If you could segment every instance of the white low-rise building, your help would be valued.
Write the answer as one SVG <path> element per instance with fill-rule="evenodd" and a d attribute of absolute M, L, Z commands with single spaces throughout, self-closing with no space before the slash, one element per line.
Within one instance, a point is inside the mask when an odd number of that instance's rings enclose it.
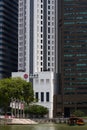
<path fill-rule="evenodd" d="M 30 75 L 30 78 L 29 75 L 30 74 L 23 72 L 14 72 L 12 73 L 12 77 L 20 77 L 27 81 L 29 81 L 29 78 L 34 79 L 33 80 L 33 87 L 35 99 L 38 99 L 36 103 L 37 104 L 48 108 L 49 112 L 48 116 L 49 118 L 53 118 L 53 98 L 55 90 L 54 79 L 54 73 L 49 71 L 45 71 L 43 72 L 35 73 L 34 75 Z"/>

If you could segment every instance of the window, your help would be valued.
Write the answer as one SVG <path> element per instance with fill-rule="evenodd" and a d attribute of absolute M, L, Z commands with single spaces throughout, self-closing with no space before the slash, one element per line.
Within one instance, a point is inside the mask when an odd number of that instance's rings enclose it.
<path fill-rule="evenodd" d="M 41 39 L 43 37 L 42 33 L 41 35 Z"/>
<path fill-rule="evenodd" d="M 50 71 L 50 68 L 48 68 L 48 71 Z"/>
<path fill-rule="evenodd" d="M 50 35 L 48 35 L 48 39 L 50 39 Z"/>
<path fill-rule="evenodd" d="M 41 43 L 43 43 L 43 40 L 41 40 Z"/>
<path fill-rule="evenodd" d="M 41 19 L 43 19 L 43 16 L 41 14 Z"/>
<path fill-rule="evenodd" d="M 48 9 L 50 9 L 50 6 L 48 6 Z"/>
<path fill-rule="evenodd" d="M 41 49 L 43 49 L 43 46 L 41 44 Z"/>
<path fill-rule="evenodd" d="M 48 20 L 50 20 L 50 16 L 48 16 Z"/>
<path fill-rule="evenodd" d="M 48 51 L 48 55 L 50 55 L 50 51 Z"/>
<path fill-rule="evenodd" d="M 41 26 L 43 23 L 43 21 L 41 21 Z"/>
<path fill-rule="evenodd" d="M 43 5 L 41 3 L 41 8 L 43 8 Z"/>
<path fill-rule="evenodd" d="M 50 46 L 48 46 L 48 50 L 50 50 Z"/>
<path fill-rule="evenodd" d="M 41 15 L 43 12 L 43 10 L 41 10 Z"/>
<path fill-rule="evenodd" d="M 41 92 L 41 102 L 45 101 L 44 100 L 44 92 Z"/>
<path fill-rule="evenodd" d="M 43 65 L 42 61 L 41 63 L 41 67 Z"/>
<path fill-rule="evenodd" d="M 52 27 L 54 24 L 54 22 L 52 22 Z"/>
<path fill-rule="evenodd" d="M 41 26 L 41 31 L 42 33 L 43 29 Z"/>
<path fill-rule="evenodd" d="M 50 66 L 50 63 L 48 63 L 48 66 Z"/>
<path fill-rule="evenodd" d="M 50 15 L 50 11 L 48 11 L 49 16 Z"/>
<path fill-rule="evenodd" d="M 49 92 L 46 92 L 46 101 L 49 102 Z"/>
<path fill-rule="evenodd" d="M 54 1 L 52 1 L 52 4 L 54 4 Z"/>
<path fill-rule="evenodd" d="M 37 91 L 35 94 L 35 97 L 38 101 L 39 96 Z"/>
<path fill-rule="evenodd" d="M 50 4 L 50 0 L 48 0 L 48 4 Z"/>
<path fill-rule="evenodd" d="M 43 59 L 41 55 L 41 61 Z M 41 65 L 42 65 L 42 64 L 41 63 Z"/>
<path fill-rule="evenodd" d="M 48 25 L 50 25 L 50 22 L 48 22 Z"/>
<path fill-rule="evenodd" d="M 43 54 L 43 51 L 41 51 L 41 54 Z"/>
<path fill-rule="evenodd" d="M 54 6 L 52 6 L 52 9 L 54 9 Z"/>
<path fill-rule="evenodd" d="M 50 57 L 48 57 L 48 61 L 50 61 Z"/>
<path fill-rule="evenodd" d="M 54 46 L 52 46 L 52 50 L 54 50 Z"/>
<path fill-rule="evenodd" d="M 50 27 L 48 27 L 48 33 L 50 33 Z"/>
<path fill-rule="evenodd" d="M 48 39 L 48 44 L 50 44 L 50 41 Z"/>

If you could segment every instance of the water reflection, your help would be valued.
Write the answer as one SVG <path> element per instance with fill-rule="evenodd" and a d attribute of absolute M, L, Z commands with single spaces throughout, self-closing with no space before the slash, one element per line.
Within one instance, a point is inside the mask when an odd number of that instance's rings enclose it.
<path fill-rule="evenodd" d="M 66 124 L 39 124 L 37 125 L 6 125 L 8 126 L 5 125 L 1 126 L 0 124 L 0 130 L 87 130 L 87 124 L 86 124 L 83 126 L 70 126 Z"/>
<path fill-rule="evenodd" d="M 56 127 L 52 124 L 47 124 L 45 125 L 19 125 L 15 126 L 17 125 L 14 125 L 10 126 L 12 125 L 6 126 L 7 125 L 3 126 L 0 126 L 0 130 L 56 130 Z"/>
<path fill-rule="evenodd" d="M 47 124 L 45 125 L 39 125 L 35 126 L 32 130 L 56 130 L 55 126 L 52 124 Z"/>

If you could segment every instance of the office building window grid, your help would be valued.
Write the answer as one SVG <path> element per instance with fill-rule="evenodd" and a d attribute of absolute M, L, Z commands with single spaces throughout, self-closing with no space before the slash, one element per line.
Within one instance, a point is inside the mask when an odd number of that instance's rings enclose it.
<path fill-rule="evenodd" d="M 19 29 L 18 34 L 19 34 L 18 41 L 18 47 L 19 45 L 18 52 L 18 64 L 19 62 L 18 66 L 18 70 L 23 70 L 24 72 L 26 64 L 25 63 L 25 58 L 26 54 L 24 50 L 26 50 L 26 34 L 25 36 L 26 30 L 26 0 L 25 1 L 21 0 L 22 1 L 19 0 L 19 12 L 18 16 L 19 14 L 18 25 L 19 23 L 18 28 L 19 28 L 18 31 Z"/>
<path fill-rule="evenodd" d="M 47 38 L 48 43 L 47 46 L 48 55 L 47 56 L 48 66 L 47 64 L 48 70 L 53 71 L 54 71 L 54 64 L 55 62 L 53 58 L 52 58 L 53 56 L 54 58 L 55 46 L 55 23 L 54 25 L 55 21 L 55 9 L 54 11 L 55 5 L 55 1 L 51 0 L 50 1 L 48 0 L 47 7 L 47 11 L 48 15 L 47 24 L 48 22 L 47 35 L 48 35 Z M 49 56 L 50 58 L 51 56 L 50 60 L 48 60 L 49 58 Z M 52 46 L 53 41 L 54 43 Z M 50 49 L 49 47 L 50 45 Z M 53 48 L 54 46 L 54 50 Z"/>

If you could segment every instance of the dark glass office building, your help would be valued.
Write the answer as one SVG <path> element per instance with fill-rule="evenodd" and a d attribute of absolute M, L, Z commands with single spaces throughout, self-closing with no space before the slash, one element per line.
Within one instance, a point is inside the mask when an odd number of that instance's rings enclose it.
<path fill-rule="evenodd" d="M 18 52 L 17 49 L 17 45 L 18 39 L 17 41 L 18 33 L 18 0 L 0 0 L 0 79 L 4 78 L 9 77 L 11 76 L 11 72 L 17 71 L 17 57 L 18 59 L 17 52 Z"/>
<path fill-rule="evenodd" d="M 58 14 L 59 21 L 58 25 L 59 35 L 59 89 L 57 97 L 54 98 L 56 103 L 55 108 L 57 114 L 63 114 L 66 116 L 70 116 L 70 113 L 71 115 L 73 111 L 78 109 L 85 112 L 87 115 L 87 0 L 59 0 L 58 7 L 59 5 L 59 16 Z"/>

